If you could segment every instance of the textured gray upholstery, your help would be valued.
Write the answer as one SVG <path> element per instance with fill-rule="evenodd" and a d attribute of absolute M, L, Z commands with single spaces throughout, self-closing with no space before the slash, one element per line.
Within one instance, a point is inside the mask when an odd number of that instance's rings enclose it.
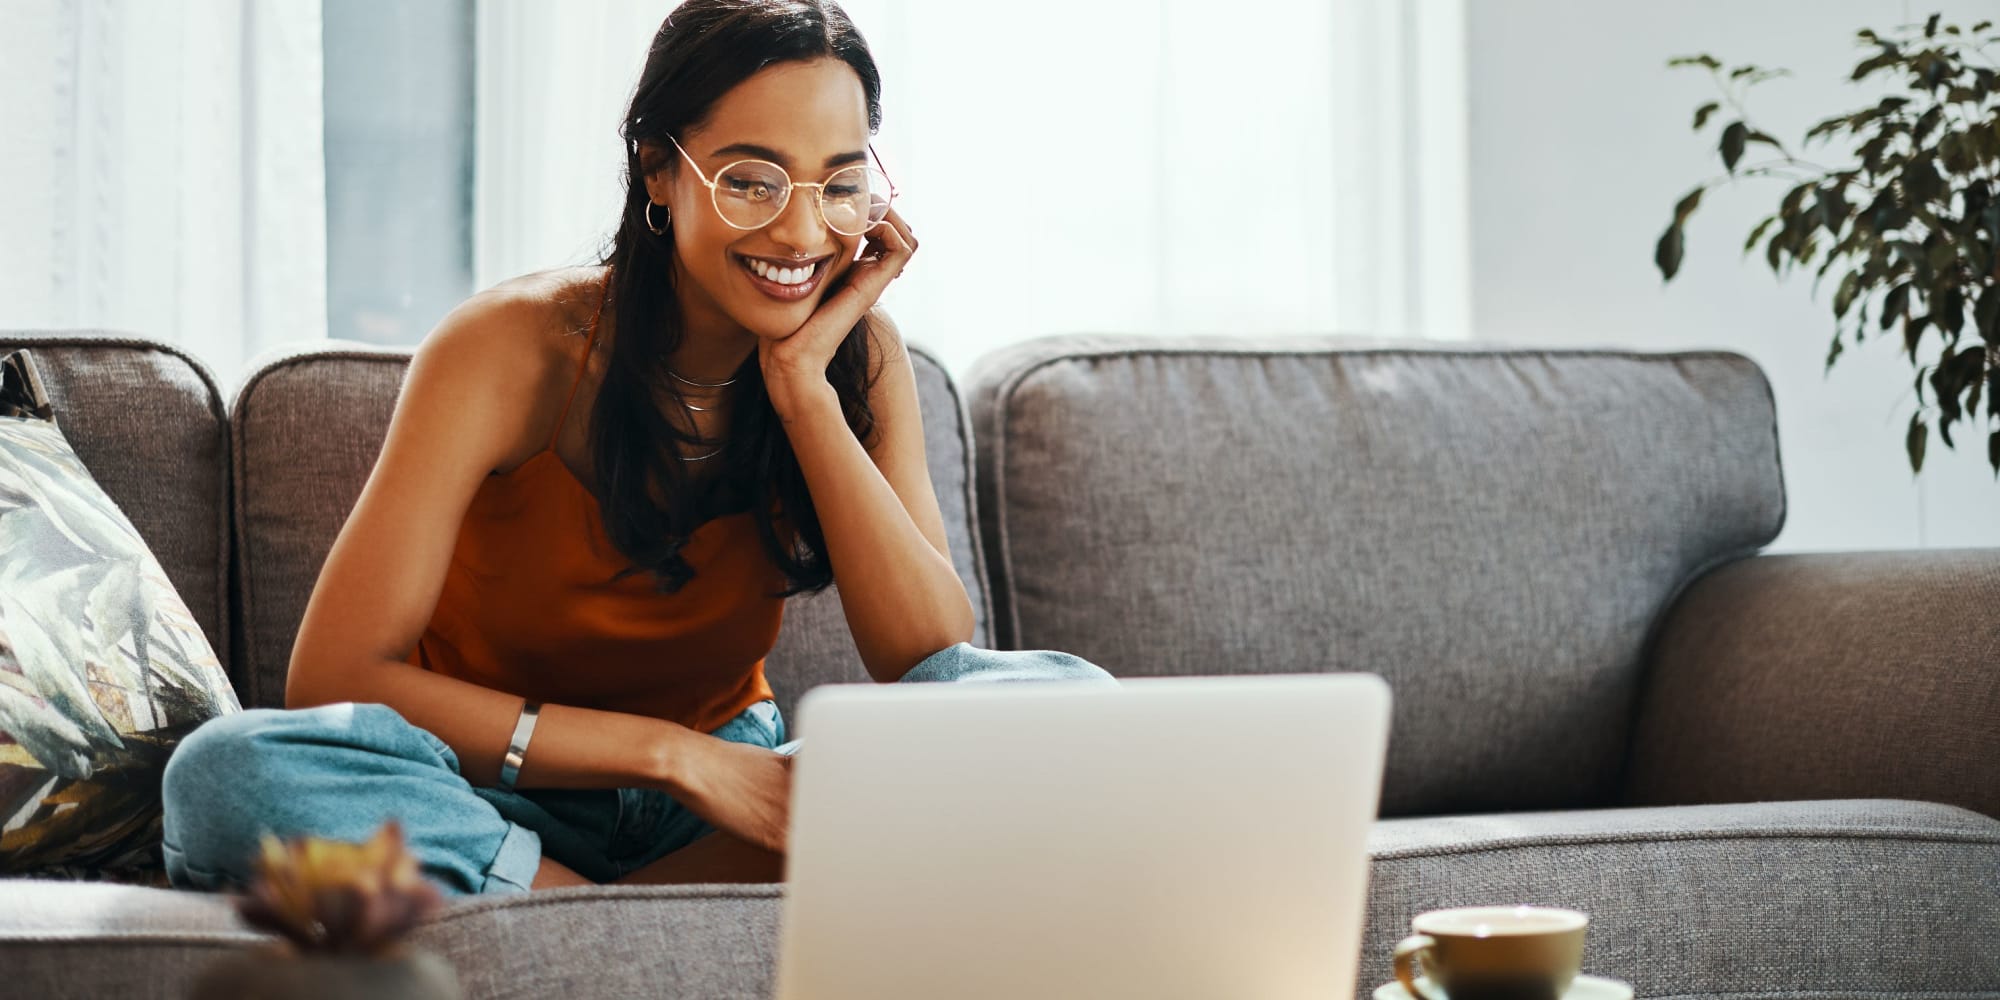
<path fill-rule="evenodd" d="M 230 656 L 228 625 L 228 437 L 221 394 L 207 368 L 181 350 L 116 332 L 0 330 L 0 356 L 22 347 L 31 351 L 52 401 L 59 427 L 93 477 L 135 525 L 239 687 L 244 679 Z"/>
<path fill-rule="evenodd" d="M 1732 353 L 1641 354 L 1494 348 L 1357 348 L 1342 339 L 1063 337 L 1028 342 L 982 358 L 968 377 L 980 454 L 980 504 L 1004 635 L 1021 647 L 1066 649 L 1122 675 L 1366 670 L 1386 677 L 1398 699 L 1383 801 L 1385 815 L 1584 805 L 1611 801 L 1626 742 L 1647 631 L 1685 579 L 1708 565 L 1753 551 L 1776 536 L 1785 513 L 1771 389 L 1754 362 Z"/>
<path fill-rule="evenodd" d="M 1994 819 L 2000 711 L 2000 550 L 1756 557 L 1785 511 L 1768 385 L 1741 356 L 1372 345 L 1345 339 L 1222 340 L 1077 337 L 1031 343 L 985 359 L 973 373 L 982 501 L 974 504 L 965 407 L 940 366 L 915 352 L 932 472 L 958 567 L 980 613 L 979 644 L 1065 649 L 1129 675 L 1369 669 L 1389 677 L 1399 699 L 1384 806 L 1395 817 L 1376 824 L 1359 996 L 1388 977 L 1387 951 L 1421 909 L 1504 900 L 1572 905 L 1593 915 L 1585 968 L 1636 982 L 1641 996 L 1787 1000 L 1866 996 L 2000 1000 L 2000 819 Z M 233 605 L 239 633 L 234 677 L 246 704 L 279 704 L 292 636 L 325 553 L 373 462 L 408 355 L 348 347 L 279 354 L 245 382 L 228 425 L 209 377 L 170 348 L 63 336 L 0 336 L 34 345 L 76 449 L 132 517 L 219 644 Z M 595 887 L 461 902 L 418 930 L 416 941 L 451 958 L 471 996 L 766 997 L 774 971 L 781 886 L 671 888 Z M 0 880 L 0 997 L 180 997 L 202 964 L 250 942 L 221 897 L 127 886 Z M 812 684 L 865 679 L 836 599 L 798 598 L 769 668 L 785 709 Z M 232 508 L 238 591 L 224 594 Z M 1573 809 L 1625 800 L 1643 808 Z"/>
<path fill-rule="evenodd" d="M 1643 997 L 1811 998 L 2000 996 L 2000 821 L 1954 807 L 1903 801 L 1823 801 L 1722 806 L 1503 814 L 1382 821 L 1373 830 L 1369 915 L 1362 952 L 1362 982 L 1379 984 L 1392 976 L 1387 960 L 1415 914 L 1428 909 L 1502 901 L 1569 906 L 1590 914 L 1584 970 L 1633 982 Z"/>
<path fill-rule="evenodd" d="M 410 352 L 353 346 L 284 350 L 262 356 L 238 390 L 231 407 L 238 603 L 248 688 L 241 692 L 246 707 L 282 707 L 292 642 L 324 559 L 372 469 L 392 412 Z"/>
<path fill-rule="evenodd" d="M 775 968 L 780 887 L 772 886 L 586 888 L 471 900 L 452 906 L 413 933 L 412 942 L 450 959 L 469 998 L 526 997 L 641 997 L 665 1000 L 766 1000 Z M 242 930 L 224 896 L 127 886 L 0 879 L 0 1000 L 98 1000 L 181 1000 L 202 966 L 229 950 L 264 940 Z"/>
<path fill-rule="evenodd" d="M 1371 838 L 1372 875 L 1358 996 L 1390 977 L 1386 957 L 1416 911 L 1500 899 L 1579 907 L 1592 915 L 1585 969 L 1641 984 L 1641 996 L 1763 998 L 1949 995 L 1968 998 L 2000 995 L 2000 844 L 2000 821 L 1950 807 L 1898 801 L 1855 801 L 1519 814 L 1391 820 L 1378 823 Z M 768 997 L 775 968 L 781 887 L 593 887 L 457 903 L 415 934 L 416 943 L 450 957 L 471 997 L 636 996 L 695 999 Z M 180 997 L 187 978 L 222 949 L 247 942 L 219 897 L 131 887 L 0 881 L 0 997 Z"/>
<path fill-rule="evenodd" d="M 1956 804 L 2000 818 L 2000 549 L 1758 556 L 1724 566 L 1690 587 L 1663 625 L 1641 701 L 1627 794 L 1633 803 L 1682 803 L 1890 796 Z"/>
<path fill-rule="evenodd" d="M 95 1000 L 101 998 L 181 1000 L 203 966 L 230 951 L 263 939 L 242 929 L 224 896 L 104 883 L 68 883 L 15 879 L 0 882 L 0 1000 Z"/>
<path fill-rule="evenodd" d="M 246 706 L 282 706 L 285 674 L 296 630 L 324 559 L 372 468 L 391 416 L 409 352 L 347 346 L 284 351 L 264 359 L 238 393 L 233 408 L 240 601 L 250 689 L 244 693 Z M 972 503 L 970 439 L 963 405 L 951 381 L 933 357 L 912 344 L 932 476 L 959 573 L 972 598 L 978 620 L 977 645 L 986 642 L 988 613 Z M 777 646 L 767 663 L 768 675 L 786 714 L 807 688 L 828 681 L 867 681 L 835 593 L 793 599 Z"/>
<path fill-rule="evenodd" d="M 416 942 L 454 958 L 469 997 L 642 997 L 666 1000 L 768 1000 L 775 979 L 782 887 L 777 885 L 666 887 L 590 887 L 505 899 L 476 900 L 457 907 L 416 934 Z"/>

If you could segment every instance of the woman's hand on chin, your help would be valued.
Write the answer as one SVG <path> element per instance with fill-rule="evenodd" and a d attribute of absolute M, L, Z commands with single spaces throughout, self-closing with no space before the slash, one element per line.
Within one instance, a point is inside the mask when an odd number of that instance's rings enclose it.
<path fill-rule="evenodd" d="M 760 340 L 758 349 L 762 376 L 775 406 L 782 414 L 785 401 L 796 395 L 814 393 L 826 385 L 825 371 L 841 343 L 911 259 L 918 246 L 911 231 L 893 207 L 883 221 L 865 233 L 864 253 L 850 264 L 839 287 L 821 301 L 810 318 L 794 333 L 774 340 Z"/>

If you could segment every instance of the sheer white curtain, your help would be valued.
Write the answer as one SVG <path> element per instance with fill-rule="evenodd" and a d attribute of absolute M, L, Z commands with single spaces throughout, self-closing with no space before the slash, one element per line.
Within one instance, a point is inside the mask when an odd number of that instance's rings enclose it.
<path fill-rule="evenodd" d="M 0 39 L 0 262 L 0 327 L 112 327 L 175 343 L 207 362 L 228 388 L 247 357 L 273 342 L 326 336 L 320 0 L 27 0 L 7 3 Z"/>
<path fill-rule="evenodd" d="M 624 159 L 620 125 L 653 35 L 673 4 L 650 0 L 596 0 L 581 4 L 482 1 L 476 5 L 473 251 L 473 285 L 482 288 L 514 275 L 594 258 L 601 242 L 612 234 L 622 203 Z"/>
<path fill-rule="evenodd" d="M 884 74 L 884 127 L 876 142 L 924 249 L 884 299 L 906 334 L 938 351 L 953 369 L 1006 342 L 1052 332 L 1355 333 L 1382 336 L 1465 337 L 1469 317 L 1462 0 L 1280 0 L 1228 8 L 1191 0 L 1020 0 L 997 6 L 898 0 L 850 0 L 843 4 L 868 39 Z M 616 129 L 653 32 L 672 4 L 626 1 L 562 7 L 493 1 L 479 6 L 474 280 L 483 285 L 515 273 L 586 259 L 615 219 L 622 161 Z"/>

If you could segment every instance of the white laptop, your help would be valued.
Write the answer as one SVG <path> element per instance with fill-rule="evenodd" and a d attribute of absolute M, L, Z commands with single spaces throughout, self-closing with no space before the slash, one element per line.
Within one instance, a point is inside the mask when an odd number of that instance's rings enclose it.
<path fill-rule="evenodd" d="M 807 693 L 797 714 L 805 742 L 795 767 L 777 996 L 780 1000 L 1175 1000 L 1347 1000 L 1354 988 L 1366 894 L 1366 834 L 1377 812 L 1389 722 L 1389 690 L 1372 674 L 1128 679 L 1118 686 L 1049 682 L 829 686 Z"/>

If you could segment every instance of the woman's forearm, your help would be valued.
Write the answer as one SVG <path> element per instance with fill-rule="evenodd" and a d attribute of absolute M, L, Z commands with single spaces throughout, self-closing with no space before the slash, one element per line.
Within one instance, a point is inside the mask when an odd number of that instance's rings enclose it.
<path fill-rule="evenodd" d="M 392 660 L 344 669 L 311 671 L 309 675 L 340 678 L 326 690 L 302 690 L 300 684 L 287 685 L 286 707 L 299 708 L 345 701 L 382 703 L 394 709 L 408 721 L 438 736 L 458 755 L 461 775 L 475 786 L 496 786 L 501 764 L 523 704 L 523 698 Z M 542 708 L 516 781 L 516 788 L 574 788 L 651 787 L 672 790 L 683 778 L 679 772 L 691 742 L 709 737 L 666 720 L 626 713 L 550 704 Z"/>
<path fill-rule="evenodd" d="M 773 394 L 772 400 L 797 457 L 817 513 L 837 580 L 852 582 L 841 590 L 842 607 L 865 666 L 876 680 L 890 683 L 931 653 L 971 638 L 975 619 L 969 597 L 951 562 L 922 534 L 895 491 L 845 422 L 837 395 L 829 383 Z"/>

